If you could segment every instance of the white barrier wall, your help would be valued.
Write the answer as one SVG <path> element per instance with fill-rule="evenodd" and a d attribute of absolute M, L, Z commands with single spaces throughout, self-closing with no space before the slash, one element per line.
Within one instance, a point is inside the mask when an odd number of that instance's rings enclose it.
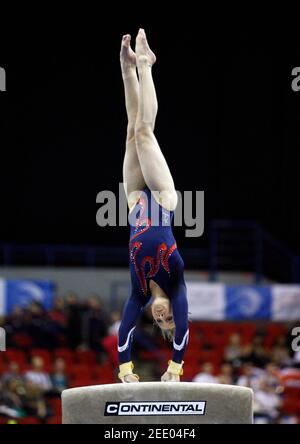
<path fill-rule="evenodd" d="M 109 299 L 116 281 L 119 285 L 118 291 L 127 296 L 129 283 L 129 271 L 124 268 L 117 269 L 109 268 L 65 268 L 61 267 L 57 268 L 37 267 L 28 268 L 20 267 L 0 267 L 0 277 L 6 279 L 37 279 L 53 281 L 56 285 L 57 294 L 63 296 L 70 292 L 75 292 L 79 298 L 84 298 L 91 294 L 99 294 L 104 301 Z"/>
<path fill-rule="evenodd" d="M 57 294 L 63 296 L 70 292 L 76 292 L 80 298 L 84 298 L 92 293 L 100 295 L 103 301 L 110 301 L 111 295 L 115 295 L 119 299 L 123 300 L 128 296 L 130 280 L 129 269 L 125 268 L 65 268 L 61 267 L 57 268 L 39 267 L 0 267 L 0 278 L 9 279 L 40 279 L 51 280 L 56 284 Z M 220 273 L 218 277 L 219 281 L 226 284 L 249 284 L 253 283 L 253 275 L 250 273 Z M 207 282 L 209 279 L 209 273 L 200 271 L 185 271 L 185 277 L 187 281 Z"/>

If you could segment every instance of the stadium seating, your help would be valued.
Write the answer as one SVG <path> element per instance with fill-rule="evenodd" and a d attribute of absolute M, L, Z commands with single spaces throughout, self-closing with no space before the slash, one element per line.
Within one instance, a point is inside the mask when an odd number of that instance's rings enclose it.
<path fill-rule="evenodd" d="M 112 336 L 105 338 L 102 342 L 106 351 L 106 359 L 98 361 L 98 356 L 94 351 L 82 349 L 75 351 L 64 347 L 51 350 L 32 348 L 27 350 L 22 346 L 29 343 L 25 336 L 20 335 L 14 340 L 20 347 L 10 348 L 4 353 L 0 353 L 0 375 L 7 371 L 9 363 L 13 361 L 18 363 L 22 373 L 30 368 L 30 361 L 33 356 L 40 356 L 44 362 L 44 367 L 47 372 L 52 373 L 54 361 L 58 358 L 64 359 L 66 366 L 66 373 L 70 387 L 77 387 L 90 385 L 107 384 L 118 382 L 117 375 L 117 355 L 116 350 L 117 338 Z M 241 322 L 237 323 L 229 322 L 192 322 L 190 325 L 189 345 L 186 351 L 184 369 L 183 381 L 191 381 L 200 372 L 204 363 L 209 362 L 213 365 L 215 376 L 219 373 L 220 367 L 224 359 L 224 351 L 232 334 L 239 333 L 242 345 L 249 344 L 257 333 L 259 327 L 253 322 Z M 281 382 L 283 389 L 281 410 L 283 414 L 292 415 L 300 415 L 300 379 L 299 372 L 287 369 L 281 373 Z M 166 362 L 172 358 L 172 344 L 165 341 L 161 336 L 156 337 L 158 344 L 157 350 L 139 350 L 138 355 L 140 362 L 156 362 L 161 371 L 165 371 Z M 282 335 L 286 336 L 288 327 L 279 323 L 270 323 L 265 325 L 264 342 L 266 349 L 274 345 L 277 337 Z M 60 396 L 46 398 L 52 416 L 45 421 L 49 424 L 61 424 L 61 403 Z M 42 421 L 32 416 L 15 420 L 21 424 L 38 424 Z M 10 419 L 0 414 L 0 424 L 6 424 Z"/>

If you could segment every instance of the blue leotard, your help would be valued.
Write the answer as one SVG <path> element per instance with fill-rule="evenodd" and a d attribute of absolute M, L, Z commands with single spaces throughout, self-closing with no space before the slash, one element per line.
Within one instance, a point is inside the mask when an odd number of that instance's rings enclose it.
<path fill-rule="evenodd" d="M 173 342 L 173 354 L 172 361 L 181 363 L 188 341 L 188 306 L 186 292 L 186 286 L 184 278 L 184 264 L 178 250 L 171 226 L 175 211 L 168 211 L 158 204 L 147 186 L 129 216 L 130 230 L 129 253 L 131 280 L 131 293 L 125 305 L 119 330 L 118 345 L 119 361 L 120 365 L 131 360 L 131 344 L 136 323 L 141 312 L 151 299 L 150 284 L 150 278 L 159 285 L 170 299 L 172 307 L 175 326 L 175 336 Z"/>

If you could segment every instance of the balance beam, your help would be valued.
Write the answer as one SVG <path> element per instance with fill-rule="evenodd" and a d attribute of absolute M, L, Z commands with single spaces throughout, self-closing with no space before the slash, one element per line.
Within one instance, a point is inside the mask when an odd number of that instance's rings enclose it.
<path fill-rule="evenodd" d="M 253 413 L 252 409 L 253 393 L 251 389 L 232 385 L 184 382 L 141 382 L 137 383 L 118 383 L 67 389 L 62 392 L 62 424 L 179 424 L 249 424 L 253 422 Z"/>

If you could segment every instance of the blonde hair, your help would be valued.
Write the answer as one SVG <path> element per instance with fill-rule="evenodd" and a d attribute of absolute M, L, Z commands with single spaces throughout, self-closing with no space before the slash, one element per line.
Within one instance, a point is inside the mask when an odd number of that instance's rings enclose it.
<path fill-rule="evenodd" d="M 164 339 L 169 341 L 172 342 L 175 338 L 176 326 L 175 326 L 172 328 L 166 329 L 162 329 L 159 324 L 155 321 L 154 322 L 154 326 L 158 327 L 159 328 Z M 188 322 L 191 323 L 192 321 L 189 316 L 188 318 Z M 189 315 L 192 313 L 188 312 L 188 316 Z"/>
<path fill-rule="evenodd" d="M 174 327 L 170 329 L 164 329 L 160 328 L 163 338 L 168 341 L 173 342 L 173 341 L 175 337 L 175 327 Z"/>
<path fill-rule="evenodd" d="M 175 337 L 175 333 L 176 327 L 174 326 L 173 328 L 165 329 L 161 328 L 161 327 L 155 320 L 153 325 L 159 329 L 164 339 L 169 341 L 171 342 L 173 341 Z"/>

